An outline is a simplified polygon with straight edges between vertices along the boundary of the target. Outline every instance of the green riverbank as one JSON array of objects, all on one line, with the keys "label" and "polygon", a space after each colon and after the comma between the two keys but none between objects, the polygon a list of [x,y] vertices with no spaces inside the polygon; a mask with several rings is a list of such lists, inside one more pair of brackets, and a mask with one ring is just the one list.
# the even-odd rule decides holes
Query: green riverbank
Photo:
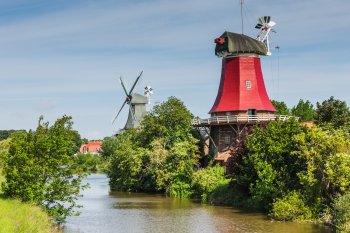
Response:
[{"label": "green riverbank", "polygon": [[0,172],[0,233],[49,233],[47,232],[56,233],[62,232],[57,229],[57,228],[53,223],[51,218],[39,207],[31,204],[25,203],[20,202],[22,201],[1,198],[2,193],[1,186],[5,179],[1,174],[1,169]]}]

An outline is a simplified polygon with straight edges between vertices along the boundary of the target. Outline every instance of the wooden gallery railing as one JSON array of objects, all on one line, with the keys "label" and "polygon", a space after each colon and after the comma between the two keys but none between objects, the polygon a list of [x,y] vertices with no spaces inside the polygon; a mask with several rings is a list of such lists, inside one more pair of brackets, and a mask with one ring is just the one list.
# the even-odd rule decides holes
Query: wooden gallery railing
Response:
[{"label": "wooden gallery railing", "polygon": [[293,116],[279,115],[269,115],[265,116],[249,115],[242,115],[238,116],[223,116],[211,117],[206,119],[202,119],[198,117],[195,117],[192,121],[192,125],[194,126],[209,125],[215,125],[235,123],[249,123],[253,124],[257,122],[262,122],[279,120],[284,121],[289,119],[294,118],[298,120],[298,117]]}]

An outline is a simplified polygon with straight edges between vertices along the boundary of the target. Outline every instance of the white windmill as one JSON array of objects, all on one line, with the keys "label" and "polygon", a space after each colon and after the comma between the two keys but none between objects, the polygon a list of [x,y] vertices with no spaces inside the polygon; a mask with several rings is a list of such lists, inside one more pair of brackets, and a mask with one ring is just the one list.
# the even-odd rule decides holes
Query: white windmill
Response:
[{"label": "white windmill", "polygon": [[267,51],[266,55],[270,56],[271,54],[270,49],[269,38],[269,34],[272,29],[272,27],[276,25],[277,24],[273,21],[272,21],[270,16],[263,16],[259,18],[258,21],[257,25],[255,27],[256,29],[260,29],[260,32],[258,33],[257,40],[264,43],[266,47]]},{"label": "white windmill", "polygon": [[148,103],[148,99],[147,97],[137,93],[134,93],[133,91],[139,81],[141,77],[143,72],[141,72],[139,76],[136,79],[132,87],[129,92],[127,91],[123,81],[121,77],[120,80],[123,89],[126,96],[125,100],[122,105],[116,116],[114,118],[112,122],[112,124],[113,124],[119,115],[126,104],[130,105],[129,106],[129,112],[127,121],[125,126],[124,129],[125,130],[133,128],[137,128],[145,115],[146,115],[147,111],[146,110],[146,104]]}]

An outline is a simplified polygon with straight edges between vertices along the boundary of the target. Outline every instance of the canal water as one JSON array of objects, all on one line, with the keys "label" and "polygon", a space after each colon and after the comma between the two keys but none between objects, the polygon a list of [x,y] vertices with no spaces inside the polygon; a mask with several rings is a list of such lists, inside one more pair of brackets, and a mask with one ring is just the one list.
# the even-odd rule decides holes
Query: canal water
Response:
[{"label": "canal water", "polygon": [[79,204],[85,206],[80,209],[81,215],[69,217],[65,226],[64,233],[136,233],[140,232],[151,233],[166,233],[170,232],[181,233],[244,233],[330,233],[330,230],[322,226],[317,225],[286,222],[278,222],[270,221],[265,215],[257,213],[246,213],[232,208],[203,205],[186,200],[180,200],[159,195],[135,193],[109,192],[108,178],[102,174],[92,174],[85,180],[90,184],[91,188],[83,191],[84,197],[79,200]]}]

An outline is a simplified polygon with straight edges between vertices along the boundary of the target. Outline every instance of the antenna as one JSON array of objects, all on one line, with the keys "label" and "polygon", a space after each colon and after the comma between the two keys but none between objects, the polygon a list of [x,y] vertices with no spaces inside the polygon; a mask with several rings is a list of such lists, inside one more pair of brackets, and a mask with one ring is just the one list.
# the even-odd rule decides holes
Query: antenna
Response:
[{"label": "antenna", "polygon": [[280,50],[280,48],[281,47],[277,46],[274,48],[277,49],[278,53],[277,54],[277,99],[279,99],[279,72],[280,68],[279,70],[279,66],[280,60],[279,62],[280,58],[279,59],[280,55],[280,52],[279,54]]},{"label": "antenna", "polygon": [[241,21],[242,35],[244,34],[243,27],[244,29],[243,15],[243,6],[244,0],[240,0],[241,14]]},{"label": "antenna", "polygon": [[256,29],[260,29],[260,31],[257,36],[257,40],[264,43],[266,47],[267,51],[266,55],[269,56],[271,55],[270,49],[269,36],[270,30],[275,31],[271,28],[277,24],[273,21],[272,21],[270,16],[263,16],[259,18],[257,23],[255,27]]}]

